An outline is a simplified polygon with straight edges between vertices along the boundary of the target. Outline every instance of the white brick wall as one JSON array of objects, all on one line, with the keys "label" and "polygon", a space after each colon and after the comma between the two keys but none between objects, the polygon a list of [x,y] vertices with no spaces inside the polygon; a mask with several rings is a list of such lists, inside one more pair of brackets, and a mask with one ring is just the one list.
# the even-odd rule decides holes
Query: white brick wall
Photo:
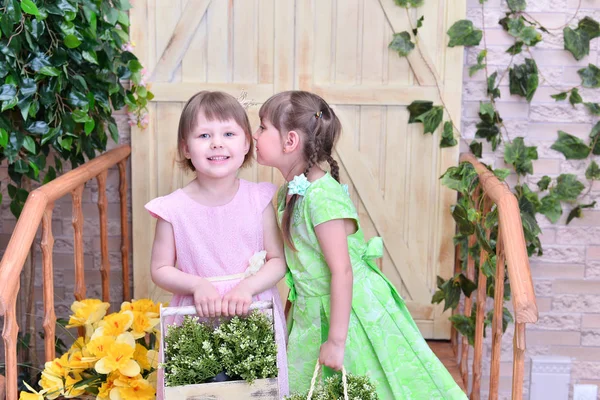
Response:
[{"label": "white brick wall", "polygon": [[[527,334],[528,358],[534,355],[552,355],[573,357],[572,383],[591,383],[600,385],[600,185],[597,181],[583,202],[599,201],[595,209],[584,211],[584,218],[575,220],[565,227],[566,216],[571,209],[565,208],[560,222],[553,226],[545,217],[538,219],[543,230],[542,241],[545,255],[530,259],[540,315],[539,323],[529,327]],[[533,188],[538,188],[535,184],[543,174],[555,177],[562,173],[575,173],[586,183],[584,173],[589,161],[565,160],[564,156],[550,148],[556,139],[558,130],[563,130],[587,141],[589,133],[597,118],[592,118],[583,105],[579,105],[574,109],[566,102],[557,103],[549,96],[581,83],[576,71],[589,63],[600,65],[600,39],[592,40],[590,55],[578,62],[563,48],[562,31],[551,31],[555,35],[543,34],[544,39],[532,53],[544,78],[530,105],[521,97],[509,95],[507,75],[503,81],[498,106],[501,116],[506,123],[510,137],[524,136],[526,144],[538,146],[539,160],[534,162],[534,176],[525,180]],[[498,23],[506,8],[504,0],[488,0],[485,4],[485,19],[490,74],[497,70],[500,76],[511,56],[503,52],[512,44],[512,39]],[[469,139],[474,137],[479,100],[485,100],[485,75],[482,70],[470,79],[468,75],[468,66],[473,64],[481,48],[469,48],[465,57],[463,102],[463,135]],[[557,28],[569,21],[576,11],[579,0],[529,0],[527,11],[548,28]],[[512,354],[512,327],[508,328],[503,347],[501,397],[509,398]],[[600,21],[600,0],[582,0],[575,22],[587,15]],[[468,16],[480,29],[482,20],[481,6],[478,0],[468,0]],[[501,149],[493,155],[489,146],[484,145],[484,160],[494,160],[497,167],[504,166]],[[600,89],[580,89],[584,101],[600,101]],[[489,334],[483,363],[488,365],[491,351]],[[484,368],[484,391],[488,386],[489,368]],[[517,63],[522,62],[523,55],[514,58]]]}]

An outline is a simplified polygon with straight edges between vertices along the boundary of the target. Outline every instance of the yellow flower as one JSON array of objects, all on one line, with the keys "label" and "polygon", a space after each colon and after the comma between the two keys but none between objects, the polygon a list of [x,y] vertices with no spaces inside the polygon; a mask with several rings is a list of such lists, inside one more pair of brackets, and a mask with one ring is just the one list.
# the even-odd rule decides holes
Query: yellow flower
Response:
[{"label": "yellow flower", "polygon": [[67,375],[65,384],[64,397],[67,398],[76,398],[85,393],[88,386],[87,384],[82,384],[80,383],[83,379],[80,374],[76,372],[72,372]]},{"label": "yellow flower", "polygon": [[158,368],[159,355],[157,351],[155,350],[150,350],[147,352],[147,356],[148,364],[149,362],[151,368],[156,369]]},{"label": "yellow flower", "polygon": [[77,351],[69,354],[68,363],[66,367],[69,370],[81,371],[91,367],[91,362],[89,361],[89,357],[84,357],[81,351]]},{"label": "yellow flower", "polygon": [[101,358],[107,355],[110,348],[116,340],[113,336],[100,336],[91,340],[86,347],[87,349],[95,358],[92,358],[91,361],[94,361],[96,359]]},{"label": "yellow flower", "polygon": [[[159,324],[160,320],[157,314],[151,313],[145,313],[137,311],[133,311],[133,323],[131,326],[132,333],[134,338],[138,339],[144,337],[148,333],[152,332],[153,329]],[[156,315],[153,317],[151,316]]]},{"label": "yellow flower", "polygon": [[136,343],[135,347],[135,351],[133,357],[134,360],[138,363],[142,370],[146,370],[150,369],[150,364],[147,356],[148,354],[148,350],[142,345],[138,343]]},{"label": "yellow flower", "polygon": [[20,395],[19,400],[44,400],[44,396],[45,390],[39,391],[39,392],[35,390],[29,385],[25,382],[23,382],[27,389],[33,393],[24,392],[26,391],[21,391]]},{"label": "yellow flower", "polygon": [[117,336],[127,331],[131,326],[133,322],[133,313],[130,311],[126,311],[124,312],[115,313],[105,316],[101,322],[100,320],[99,326],[92,335],[91,341],[100,336]]},{"label": "yellow flower", "polygon": [[121,306],[121,311],[134,311],[146,313],[148,312],[158,315],[160,310],[160,303],[155,304],[152,300],[148,299],[142,299],[138,300],[134,300],[130,303],[131,302],[123,302]]},{"label": "yellow flower", "polygon": [[97,299],[86,299],[74,302],[71,307],[73,314],[70,318],[67,326],[68,328],[73,327],[85,326],[87,324],[94,324],[102,319],[110,305],[109,303],[105,303]]},{"label": "yellow flower", "polygon": [[54,399],[60,396],[64,388],[64,380],[67,375],[68,354],[64,354],[61,358],[56,358],[52,361],[46,362],[44,370],[42,372],[40,381],[38,383],[46,393],[45,397],[49,399]]},{"label": "yellow flower", "polygon": [[115,387],[111,390],[110,397],[111,400],[153,400],[155,397],[156,390],[148,381],[138,376],[137,379],[118,379],[114,381]]},{"label": "yellow flower", "polygon": [[124,333],[118,337],[114,343],[109,348],[107,354],[98,361],[95,365],[95,369],[98,373],[107,374],[117,370],[122,374],[130,377],[138,375],[140,372],[140,366],[132,359],[135,349],[135,340],[130,333]]},{"label": "yellow flower", "polygon": [[110,400],[110,393],[111,391],[114,387],[114,381],[121,375],[117,372],[115,372],[108,375],[106,382],[102,383],[100,387],[97,395],[96,400]]},{"label": "yellow flower", "polygon": [[73,343],[68,352],[70,353],[77,352],[82,352],[85,347],[86,343],[85,338],[83,337],[78,337],[76,341]]}]

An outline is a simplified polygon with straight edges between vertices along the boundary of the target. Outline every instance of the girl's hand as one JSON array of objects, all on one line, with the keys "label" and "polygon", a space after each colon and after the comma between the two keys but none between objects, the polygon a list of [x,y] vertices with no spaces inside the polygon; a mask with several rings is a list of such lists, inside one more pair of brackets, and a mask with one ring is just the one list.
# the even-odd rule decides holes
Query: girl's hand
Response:
[{"label": "girl's hand", "polygon": [[194,298],[194,303],[199,317],[213,317],[221,315],[221,296],[213,285],[208,281],[203,278],[195,289],[193,294]]},{"label": "girl's hand", "polygon": [[343,366],[345,349],[345,344],[336,343],[329,340],[322,344],[320,349],[319,362],[323,365],[337,371],[341,370]]},{"label": "girl's hand", "polygon": [[240,316],[247,315],[249,307],[252,302],[252,293],[243,286],[243,281],[227,293],[223,298],[221,306],[222,314],[226,316],[232,316],[236,315]]}]

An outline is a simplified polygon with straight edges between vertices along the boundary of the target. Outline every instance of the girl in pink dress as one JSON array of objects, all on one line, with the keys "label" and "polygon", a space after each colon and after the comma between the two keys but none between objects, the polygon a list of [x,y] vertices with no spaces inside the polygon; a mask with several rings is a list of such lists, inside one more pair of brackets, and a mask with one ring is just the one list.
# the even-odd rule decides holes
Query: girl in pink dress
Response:
[{"label": "girl in pink dress", "polygon": [[[178,128],[178,150],[181,167],[195,172],[196,178],[184,187],[170,194],[150,201],[145,207],[157,220],[151,263],[151,274],[154,284],[174,294],[170,306],[195,306],[200,317],[245,315],[252,300],[274,300],[275,313],[282,323],[276,324],[277,336],[280,396],[288,395],[287,361],[285,354],[285,320],[281,300],[275,285],[285,275],[286,267],[282,242],[271,201],[277,187],[269,183],[253,183],[237,178],[238,170],[251,162],[253,151],[250,123],[244,109],[235,98],[225,93],[203,91],[193,96],[184,107]],[[162,370],[159,370],[159,389],[163,382]],[[160,389],[157,398],[163,398]]]}]

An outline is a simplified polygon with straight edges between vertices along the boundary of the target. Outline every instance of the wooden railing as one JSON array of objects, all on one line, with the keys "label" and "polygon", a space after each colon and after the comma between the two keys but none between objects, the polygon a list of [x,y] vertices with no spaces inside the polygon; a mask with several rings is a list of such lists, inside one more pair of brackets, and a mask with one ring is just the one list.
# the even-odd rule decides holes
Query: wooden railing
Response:
[{"label": "wooden railing", "polygon": [[[497,206],[499,223],[498,236],[496,244],[496,268],[492,330],[492,345],[489,399],[494,400],[498,398],[500,374],[501,345],[503,330],[503,304],[505,272],[505,261],[508,273],[515,318],[513,350],[512,399],[517,400],[522,399],[523,391],[525,343],[525,324],[537,322],[538,314],[525,240],[518,203],[516,198],[505,183],[499,181],[495,175],[490,171],[471,154],[462,154],[460,160],[472,164],[479,176],[479,185],[475,191],[475,203],[483,201],[484,215],[492,209],[493,203]],[[480,399],[484,325],[486,300],[486,276],[479,272],[476,296],[476,318],[472,372],[473,376],[470,399],[476,400]],[[463,381],[468,384],[468,367],[469,345],[467,337],[462,337],[459,367]],[[467,263],[467,277],[473,281],[475,277],[475,261],[469,252]],[[464,316],[471,316],[473,295],[464,300]],[[459,349],[458,333],[453,329],[452,342],[456,355]],[[455,272],[461,271],[460,260],[460,248],[456,248]],[[480,253],[480,272],[488,253],[482,249]],[[468,244],[471,248],[477,241],[475,234],[469,237]],[[489,240],[489,229],[486,233]]]},{"label": "wooden railing", "polygon": [[4,317],[3,337],[5,346],[6,378],[6,400],[14,400],[18,399],[17,386],[17,342],[18,328],[16,312],[16,301],[19,289],[20,274],[40,224],[42,224],[41,246],[43,261],[43,281],[45,360],[49,361],[55,359],[55,327],[53,263],[52,257],[54,240],[52,232],[52,214],[55,201],[70,193],[72,197],[72,220],[74,231],[75,289],[74,295],[77,300],[84,299],[86,294],[84,270],[83,224],[82,195],[85,183],[93,178],[97,179],[99,195],[98,202],[100,225],[102,296],[104,302],[109,302],[109,276],[110,268],[108,246],[106,183],[107,170],[115,165],[119,167],[120,185],[119,189],[120,201],[122,273],[123,283],[123,300],[130,300],[129,279],[129,239],[128,235],[126,161],[131,151],[130,146],[126,145],[109,151],[33,191],[29,195],[19,218],[0,264],[0,315]]}]

